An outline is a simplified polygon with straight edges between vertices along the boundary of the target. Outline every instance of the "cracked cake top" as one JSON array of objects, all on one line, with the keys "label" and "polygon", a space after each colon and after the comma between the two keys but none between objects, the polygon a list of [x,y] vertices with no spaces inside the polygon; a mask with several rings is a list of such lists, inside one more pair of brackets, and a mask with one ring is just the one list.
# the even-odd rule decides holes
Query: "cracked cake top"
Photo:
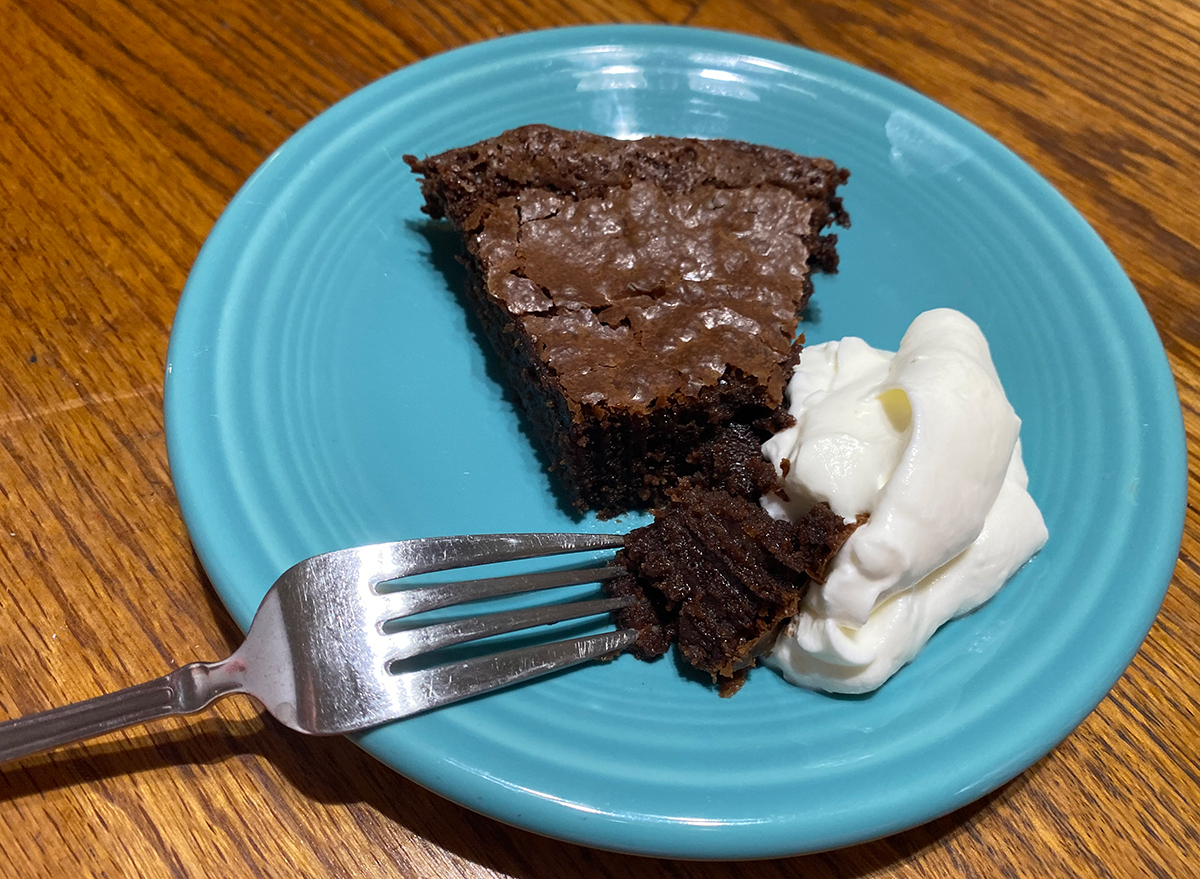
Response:
[{"label": "cracked cake top", "polygon": [[561,384],[568,403],[646,413],[681,395],[692,399],[733,371],[759,379],[768,407],[781,403],[799,313],[811,292],[810,271],[836,269],[835,236],[819,234],[827,224],[848,222],[834,190],[848,175],[830,162],[745,143],[654,137],[630,141],[528,125],[487,141],[420,161],[406,157],[423,182],[429,214],[447,217],[464,235],[468,252],[481,270],[487,297],[508,312]]}]

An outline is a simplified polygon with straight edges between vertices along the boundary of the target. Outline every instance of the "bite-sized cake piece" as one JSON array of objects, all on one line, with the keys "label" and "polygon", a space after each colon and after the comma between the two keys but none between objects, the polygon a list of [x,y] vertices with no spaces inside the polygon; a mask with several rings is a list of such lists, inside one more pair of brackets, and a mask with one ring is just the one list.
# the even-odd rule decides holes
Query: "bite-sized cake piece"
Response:
[{"label": "bite-sized cake piece", "polygon": [[772,519],[756,501],[724,491],[684,485],[672,491],[672,500],[650,525],[631,531],[616,561],[630,573],[606,584],[609,594],[635,597],[633,605],[614,613],[619,626],[637,629],[640,635],[631,652],[646,660],[664,653],[676,638],[682,657],[691,665],[711,675],[725,697],[738,690],[756,657],[769,650],[781,625],[797,613],[809,580],[822,581],[827,563],[860,523],[847,523],[821,503],[795,523]]},{"label": "bite-sized cake piece", "polygon": [[686,479],[688,485],[722,491],[740,497],[756,501],[764,495],[782,490],[774,464],[762,455],[761,431],[777,432],[794,424],[794,419],[781,408],[773,417],[751,425],[732,423],[718,427],[713,438],[702,443],[689,453],[686,460],[695,471]]},{"label": "bite-sized cake piece", "polygon": [[836,189],[849,174],[828,161],[734,141],[651,137],[633,142],[534,125],[421,160],[404,157],[422,181],[426,213],[448,218],[465,239],[470,300],[563,487],[576,506],[609,515],[663,503],[666,488],[697,469],[688,456],[723,424],[760,422],[782,404],[784,385],[798,354],[797,319],[811,292],[810,272],[837,270],[836,237],[823,231],[832,224],[849,225]]}]

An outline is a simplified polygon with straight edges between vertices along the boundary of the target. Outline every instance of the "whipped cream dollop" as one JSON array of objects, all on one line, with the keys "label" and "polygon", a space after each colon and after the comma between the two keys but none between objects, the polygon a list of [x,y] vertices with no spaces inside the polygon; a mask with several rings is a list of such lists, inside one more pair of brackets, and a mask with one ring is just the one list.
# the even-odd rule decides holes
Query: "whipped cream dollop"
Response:
[{"label": "whipped cream dollop", "polygon": [[916,317],[895,354],[875,349],[854,337],[806,348],[788,387],[789,408],[797,423],[764,443],[763,450],[782,476],[783,494],[764,497],[764,506],[776,518],[796,518],[822,500],[847,521],[865,512],[870,518],[854,532],[832,562],[825,584],[811,584],[798,616],[788,624],[767,660],[792,683],[832,692],[859,693],[875,689],[916,655],[940,625],[983,604],[1048,539],[1043,519],[1029,493],[1018,437],[1021,422],[1006,398],[982,332],[972,320],[952,309],[935,309]]}]

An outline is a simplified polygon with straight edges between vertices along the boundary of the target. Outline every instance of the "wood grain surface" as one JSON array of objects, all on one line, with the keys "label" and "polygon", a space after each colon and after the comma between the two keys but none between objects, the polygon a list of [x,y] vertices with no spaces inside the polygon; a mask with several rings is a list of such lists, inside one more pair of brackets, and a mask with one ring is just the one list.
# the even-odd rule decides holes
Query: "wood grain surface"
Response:
[{"label": "wood grain surface", "polygon": [[0,876],[149,876],[774,877],[1198,876],[1200,868],[1200,288],[1200,9],[1184,0],[998,0],[969,4],[946,0],[532,0],[387,3],[382,0],[180,3],[163,0],[0,0],[0,657],[0,718],[31,712],[148,679],[189,660],[224,655],[240,638],[192,553],[167,473],[161,381],[172,314],[190,266],[219,213],[256,166],[297,128],[341,97],[393,70],[442,49],[532,28],[590,22],[669,22],[748,32],[810,47],[888,75],[953,108],[1016,150],[1069,198],[1095,227],[1128,272],[1157,324],[1180,390],[1189,445],[1189,504],[1181,558],[1159,619],[1131,667],[1098,709],[1049,756],[984,800],[918,829],[842,851],[751,865],[642,860],[550,841],[474,815],[393,774],[343,739],[312,740],[290,734],[239,699],[195,718],[166,722],[26,760],[0,770]]}]

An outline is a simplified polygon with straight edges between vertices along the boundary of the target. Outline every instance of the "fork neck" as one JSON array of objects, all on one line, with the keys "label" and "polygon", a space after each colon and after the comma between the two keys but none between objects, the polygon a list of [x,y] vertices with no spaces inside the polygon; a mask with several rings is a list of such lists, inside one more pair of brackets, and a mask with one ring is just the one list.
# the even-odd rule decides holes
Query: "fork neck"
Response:
[{"label": "fork neck", "polygon": [[171,682],[174,686],[175,713],[187,714],[199,711],[226,695],[245,692],[244,680],[245,664],[235,656],[216,662],[193,662],[170,673],[160,680]]}]

